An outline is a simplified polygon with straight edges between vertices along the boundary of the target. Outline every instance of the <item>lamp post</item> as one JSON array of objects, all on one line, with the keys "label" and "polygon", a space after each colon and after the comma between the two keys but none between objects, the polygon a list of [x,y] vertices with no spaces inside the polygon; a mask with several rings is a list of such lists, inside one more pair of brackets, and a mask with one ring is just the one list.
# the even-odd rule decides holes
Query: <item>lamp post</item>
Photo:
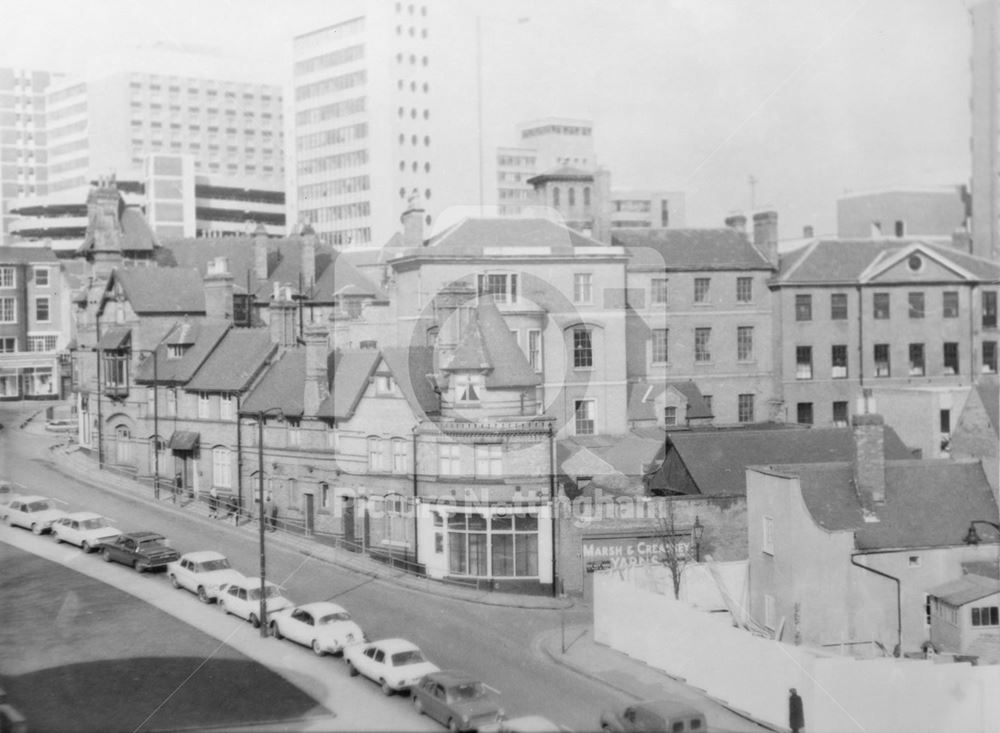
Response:
[{"label": "lamp post", "polygon": [[265,639],[268,635],[267,620],[266,591],[265,519],[264,499],[263,430],[264,420],[269,413],[283,414],[280,408],[270,408],[256,412],[256,417],[258,429],[258,470],[259,512],[259,554],[260,576],[260,604],[259,608],[260,630],[260,636]]},{"label": "lamp post", "polygon": [[971,520],[967,534],[964,540],[965,544],[970,545],[977,545],[981,543],[982,539],[976,531],[975,526],[977,524],[984,524],[990,526],[1000,534],[1000,524],[985,520]]},{"label": "lamp post", "polygon": [[692,538],[695,549],[695,559],[696,563],[700,563],[700,545],[704,530],[704,526],[700,522],[700,518],[696,515],[694,523],[692,527]]},{"label": "lamp post", "polygon": [[[134,349],[135,353],[146,354],[151,354],[153,365],[153,394],[154,402],[153,406],[154,418],[154,434],[153,438],[154,458],[154,476],[153,480],[154,498],[159,500],[160,496],[159,477],[159,462],[160,442],[158,412],[158,358],[156,349]],[[176,492],[172,492],[175,504],[176,502]]]}]

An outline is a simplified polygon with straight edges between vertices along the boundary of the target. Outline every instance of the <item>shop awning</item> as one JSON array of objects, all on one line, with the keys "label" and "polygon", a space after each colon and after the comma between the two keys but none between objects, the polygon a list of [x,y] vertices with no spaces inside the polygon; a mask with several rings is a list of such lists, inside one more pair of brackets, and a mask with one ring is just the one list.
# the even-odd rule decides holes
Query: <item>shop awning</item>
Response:
[{"label": "shop awning", "polygon": [[118,350],[124,348],[124,344],[128,341],[131,334],[131,329],[127,327],[112,327],[101,336],[97,348],[100,350]]},{"label": "shop awning", "polygon": [[194,450],[198,446],[199,438],[199,433],[191,431],[174,431],[170,438],[168,447],[173,450],[186,451]]}]

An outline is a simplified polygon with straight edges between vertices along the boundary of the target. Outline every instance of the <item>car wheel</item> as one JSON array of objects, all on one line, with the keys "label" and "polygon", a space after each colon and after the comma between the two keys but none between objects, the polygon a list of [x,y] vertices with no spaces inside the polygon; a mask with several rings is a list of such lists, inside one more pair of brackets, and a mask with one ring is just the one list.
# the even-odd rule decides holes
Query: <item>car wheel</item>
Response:
[{"label": "car wheel", "polygon": [[[83,541],[81,545],[81,550],[85,553],[90,553],[93,549],[87,541]],[[61,541],[61,539],[57,541]]]},{"label": "car wheel", "polygon": [[200,586],[197,591],[197,596],[201,602],[207,604],[211,603],[212,600],[207,593],[204,586]]},{"label": "car wheel", "polygon": [[271,621],[269,627],[270,625],[270,630],[271,636],[280,641],[284,638],[281,632],[279,627],[275,621]]},{"label": "car wheel", "polygon": [[37,523],[33,523],[30,528],[32,533],[36,535],[41,535],[43,530],[42,526]]},{"label": "car wheel", "polygon": [[149,564],[148,561],[136,561],[134,565],[135,570],[140,573],[146,572],[149,568]]},{"label": "car wheel", "polygon": [[106,550],[102,552],[102,558],[105,562],[109,563],[113,560],[112,559],[110,551]]},{"label": "car wheel", "polygon": [[321,646],[318,639],[314,639],[311,646],[313,651],[315,655],[320,657],[325,656],[326,652]]},{"label": "car wheel", "polygon": [[393,688],[389,685],[387,681],[383,679],[380,684],[381,690],[383,694],[387,696],[391,696],[394,692]]},{"label": "car wheel", "polygon": [[422,701],[418,696],[414,694],[412,699],[414,707],[418,715],[422,715],[424,712],[424,707]]},{"label": "car wheel", "polygon": [[249,617],[249,621],[254,628],[260,628],[260,621],[256,614],[251,613]]},{"label": "car wheel", "polygon": [[349,676],[354,677],[360,675],[357,669],[349,659],[347,662]]}]

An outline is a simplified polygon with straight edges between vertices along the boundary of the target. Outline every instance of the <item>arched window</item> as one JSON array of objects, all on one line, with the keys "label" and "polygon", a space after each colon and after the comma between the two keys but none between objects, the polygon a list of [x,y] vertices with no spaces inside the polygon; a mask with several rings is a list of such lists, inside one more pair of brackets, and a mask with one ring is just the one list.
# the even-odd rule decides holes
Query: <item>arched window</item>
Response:
[{"label": "arched window", "polygon": [[568,187],[568,206],[572,207],[575,206],[575,187]]},{"label": "arched window", "polygon": [[560,203],[560,191],[559,187],[554,187],[552,193],[552,199],[553,207],[559,208]]},{"label": "arched window", "polygon": [[590,187],[583,187],[583,203],[585,207],[590,207],[591,203],[591,191]]}]

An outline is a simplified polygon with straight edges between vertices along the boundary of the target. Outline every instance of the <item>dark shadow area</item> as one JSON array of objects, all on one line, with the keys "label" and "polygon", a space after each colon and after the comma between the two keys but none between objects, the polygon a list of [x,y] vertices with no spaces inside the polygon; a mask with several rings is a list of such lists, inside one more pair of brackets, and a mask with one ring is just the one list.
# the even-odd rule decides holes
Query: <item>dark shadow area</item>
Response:
[{"label": "dark shadow area", "polygon": [[191,657],[139,657],[70,664],[41,670],[17,676],[0,677],[0,685],[25,716],[32,731],[73,732],[87,733],[91,732],[197,730],[282,722],[288,723],[308,717],[331,715],[310,697],[275,673],[254,662],[225,659],[202,659]]}]

